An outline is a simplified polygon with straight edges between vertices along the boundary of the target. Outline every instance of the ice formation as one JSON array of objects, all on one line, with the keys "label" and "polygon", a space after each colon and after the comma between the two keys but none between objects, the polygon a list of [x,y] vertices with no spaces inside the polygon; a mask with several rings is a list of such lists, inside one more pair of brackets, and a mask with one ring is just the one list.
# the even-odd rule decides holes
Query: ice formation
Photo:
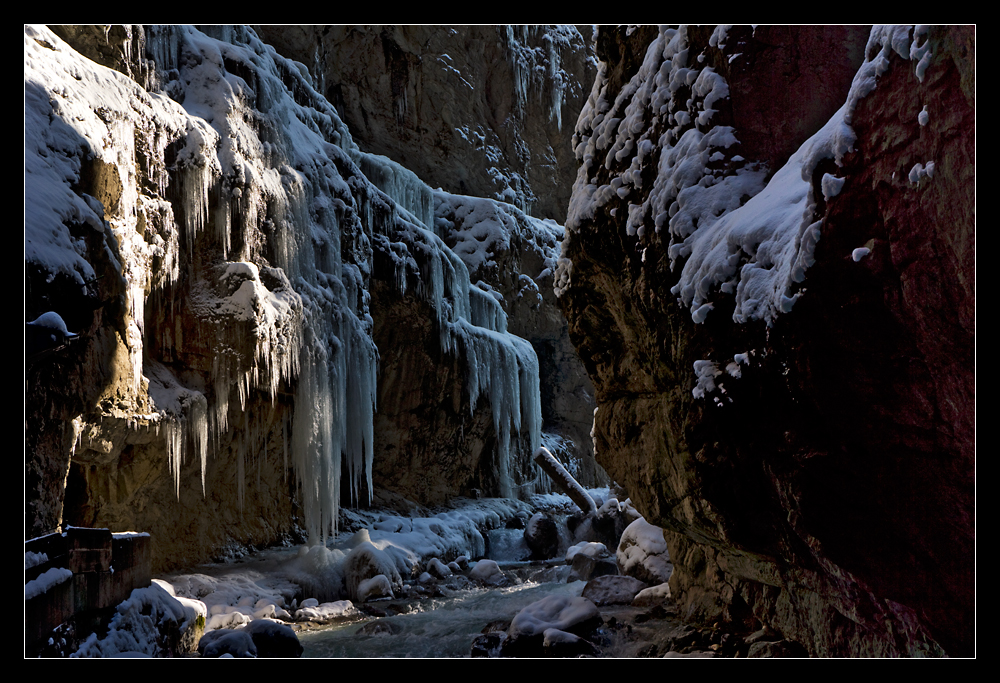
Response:
[{"label": "ice formation", "polygon": [[[184,26],[146,27],[129,45],[149,71],[137,81],[84,59],[45,27],[25,27],[25,258],[52,273],[64,274],[85,288],[96,276],[69,224],[109,232],[127,292],[131,320],[127,334],[135,394],[147,391],[155,412],[147,418],[166,440],[169,465],[179,494],[181,467],[193,450],[201,467],[204,492],[206,459],[226,431],[246,429],[238,459],[242,488],[246,461],[267,436],[255,427],[231,422],[255,391],[275,399],[281,387],[295,385],[295,412],[286,430],[310,536],[318,541],[336,527],[342,468],[349,474],[351,496],[370,495],[379,351],[373,342],[368,287],[377,248],[392,256],[399,291],[415,290],[435,308],[444,351],[465,355],[469,370],[468,390],[473,410],[481,397],[490,400],[503,471],[520,434],[528,434],[532,451],[538,447],[541,422],[537,359],[530,343],[507,333],[505,313],[493,296],[470,284],[467,266],[434,231],[434,193],[410,172],[384,158],[360,152],[332,106],[313,87],[301,65],[281,57],[246,27],[207,27],[212,36]],[[178,330],[163,324],[161,338],[149,339],[144,320],[155,313],[168,318],[183,307],[214,332],[209,386],[187,388],[170,368],[186,351]],[[107,206],[72,189],[85,155],[125,174],[117,206]],[[194,270],[192,253],[207,248],[222,256],[214,265]],[[154,188],[144,187],[135,170],[140,156]],[[500,472],[505,494],[514,493],[506,471]],[[176,286],[183,276],[191,282],[186,290]]]}]

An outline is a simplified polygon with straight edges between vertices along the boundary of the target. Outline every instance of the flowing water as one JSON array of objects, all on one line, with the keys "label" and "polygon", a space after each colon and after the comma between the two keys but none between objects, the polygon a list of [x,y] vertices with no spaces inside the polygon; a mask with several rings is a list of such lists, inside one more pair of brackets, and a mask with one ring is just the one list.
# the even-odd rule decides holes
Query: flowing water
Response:
[{"label": "flowing water", "polygon": [[[488,532],[489,558],[498,562],[511,582],[520,581],[518,585],[493,588],[472,588],[449,592],[449,597],[374,604],[407,612],[377,619],[372,618],[299,634],[304,650],[304,657],[469,657],[473,641],[488,623],[500,620],[510,620],[524,607],[549,595],[580,596],[584,582],[565,583],[568,567],[555,565],[545,569],[530,567],[524,561],[530,553],[525,543],[523,530],[496,529]],[[529,573],[532,579],[519,578]]]},{"label": "flowing water", "polygon": [[378,619],[385,631],[371,635],[362,632],[374,619],[300,633],[299,637],[304,649],[303,657],[469,657],[474,640],[491,621],[510,620],[524,607],[549,595],[579,596],[585,584],[579,581],[572,583],[527,583],[510,587],[464,590],[451,597],[427,599],[417,602],[391,604],[410,606],[412,612]]}]

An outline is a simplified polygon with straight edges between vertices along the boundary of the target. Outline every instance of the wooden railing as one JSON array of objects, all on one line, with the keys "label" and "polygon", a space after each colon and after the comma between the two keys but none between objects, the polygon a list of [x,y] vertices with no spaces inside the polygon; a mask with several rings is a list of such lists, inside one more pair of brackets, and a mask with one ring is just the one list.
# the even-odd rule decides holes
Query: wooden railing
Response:
[{"label": "wooden railing", "polygon": [[94,625],[115,606],[128,598],[133,589],[151,585],[151,548],[149,534],[125,533],[113,534],[107,529],[68,527],[64,533],[54,533],[25,542],[26,565],[30,552],[33,558],[43,554],[47,558],[25,569],[26,598],[25,603],[25,646],[27,652],[48,637],[55,627],[73,618],[80,625]]}]

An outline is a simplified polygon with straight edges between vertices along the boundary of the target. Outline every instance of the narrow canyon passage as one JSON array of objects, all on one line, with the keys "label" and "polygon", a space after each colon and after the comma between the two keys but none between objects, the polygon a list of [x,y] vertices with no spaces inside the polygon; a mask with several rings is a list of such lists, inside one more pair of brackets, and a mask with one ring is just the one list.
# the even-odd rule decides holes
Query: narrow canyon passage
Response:
[{"label": "narrow canyon passage", "polygon": [[[491,26],[25,25],[25,613],[50,613],[48,602],[75,605],[77,586],[115,584],[124,594],[98,607],[102,632],[122,639],[73,640],[80,653],[182,654],[198,647],[191,632],[136,638],[152,608],[181,623],[238,630],[244,653],[250,625],[312,597],[322,606],[419,592],[421,574],[464,557],[460,583],[485,559],[490,531],[543,527],[551,507],[583,516],[556,525],[574,541],[535,555],[569,568],[568,547],[599,541],[608,572],[659,587],[661,637],[646,656],[681,652],[688,628],[719,654],[830,657],[967,657],[975,655],[975,26]],[[152,579],[274,548],[295,548],[281,574],[292,584],[216,595],[211,581],[164,587]],[[541,449],[588,493],[551,503],[561,479],[533,459]],[[80,615],[56,624],[26,623],[26,653]],[[643,576],[639,556],[670,564],[669,574]],[[554,634],[553,648],[587,647]],[[652,531],[621,533],[640,518]],[[576,591],[565,579],[540,590]],[[639,652],[610,648],[602,656],[638,656]]]}]

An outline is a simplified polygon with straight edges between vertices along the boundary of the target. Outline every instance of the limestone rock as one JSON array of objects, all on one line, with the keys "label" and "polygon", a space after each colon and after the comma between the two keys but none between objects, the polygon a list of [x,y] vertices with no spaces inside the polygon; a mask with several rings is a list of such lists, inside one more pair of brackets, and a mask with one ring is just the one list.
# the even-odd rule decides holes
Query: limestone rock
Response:
[{"label": "limestone rock", "polygon": [[632,522],[623,532],[616,554],[617,563],[621,573],[653,585],[664,583],[668,581],[673,570],[667,545],[662,529],[651,524],[641,518]]},{"label": "limestone rock", "polygon": [[282,53],[306,65],[366,151],[384,155],[408,167],[429,184],[456,194],[502,199],[536,216],[563,221],[573,177],[569,143],[573,118],[583,104],[587,86],[593,79],[594,60],[590,45],[590,27],[551,26],[259,26],[259,33]]},{"label": "limestone rock", "polygon": [[[426,503],[478,492],[509,495],[535,478],[530,461],[542,424],[535,351],[503,330],[472,325],[469,297],[489,304],[435,227],[435,192],[410,171],[361,150],[306,68],[279,55],[246,26],[61,27],[58,33],[28,25],[25,29],[26,320],[54,311],[79,338],[46,356],[26,362],[26,534],[34,537],[63,523],[150,531],[155,572],[218,558],[306,533],[319,542],[333,530],[342,493],[351,502],[370,500],[376,484]],[[505,296],[539,294],[559,231],[546,228],[547,242],[505,257],[525,266],[502,280],[518,285]],[[548,63],[546,51],[504,35],[515,69]],[[531,32],[533,41],[553,37],[554,54],[574,54],[581,45],[577,32]],[[507,197],[552,196],[551,191],[525,190],[512,172],[498,191]],[[545,93],[545,118],[555,95],[568,95],[552,112],[559,117],[575,85],[563,80]],[[480,355],[509,360],[503,372],[471,358],[474,344]],[[386,48],[408,41],[389,31]],[[513,130],[505,143],[522,146]],[[500,321],[500,306],[485,317]],[[518,112],[520,123],[536,115]]]},{"label": "limestone rock", "polygon": [[[602,64],[590,103],[577,124],[579,170],[555,284],[574,342],[598,392],[593,435],[598,459],[649,522],[663,527],[674,570],[669,584],[680,613],[690,618],[767,625],[816,656],[972,655],[974,640],[974,259],[974,29],[959,27],[885,27],[869,29],[696,27],[599,30],[597,45]],[[794,188],[790,240],[779,250],[775,222],[789,204],[775,199]]]},{"label": "limestone rock", "polygon": [[632,604],[633,599],[643,590],[649,588],[648,584],[633,577],[629,576],[613,575],[615,576],[600,576],[589,580],[584,588],[582,596],[592,601],[599,606],[617,604]]}]

